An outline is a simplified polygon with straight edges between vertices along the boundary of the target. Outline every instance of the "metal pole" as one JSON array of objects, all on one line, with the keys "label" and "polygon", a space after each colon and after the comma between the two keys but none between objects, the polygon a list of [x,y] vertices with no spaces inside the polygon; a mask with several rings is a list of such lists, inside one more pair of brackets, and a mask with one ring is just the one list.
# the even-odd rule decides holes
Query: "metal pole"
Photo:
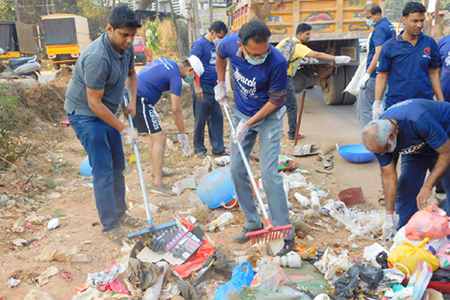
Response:
[{"label": "metal pole", "polygon": [[210,9],[209,14],[210,23],[209,25],[211,26],[213,22],[213,4],[212,0],[209,0],[209,11]]},{"label": "metal pole", "polygon": [[14,0],[15,9],[16,17],[16,21],[20,22],[21,21],[20,17],[20,13],[19,9],[18,2],[17,0]]}]

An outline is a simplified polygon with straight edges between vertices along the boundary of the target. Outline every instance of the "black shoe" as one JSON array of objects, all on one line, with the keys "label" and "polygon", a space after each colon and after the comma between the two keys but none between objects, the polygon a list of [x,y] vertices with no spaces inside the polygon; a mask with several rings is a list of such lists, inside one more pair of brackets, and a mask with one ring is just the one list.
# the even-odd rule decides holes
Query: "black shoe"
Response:
[{"label": "black shoe", "polygon": [[251,240],[251,238],[249,237],[247,237],[246,233],[251,232],[257,231],[263,229],[263,224],[261,224],[261,227],[256,229],[248,229],[244,228],[241,232],[234,236],[233,240],[236,242],[241,243],[245,243]]},{"label": "black shoe", "polygon": [[[298,135],[298,140],[303,139],[305,136],[301,134]],[[288,136],[288,140],[295,140],[295,135],[293,136]]]},{"label": "black shoe", "polygon": [[202,159],[206,157],[206,152],[199,152],[195,154],[197,158],[198,158]]},{"label": "black shoe", "polygon": [[[291,240],[284,240],[284,243],[285,241],[283,248],[275,255],[278,256],[283,256],[294,250],[296,246],[295,240],[293,239],[289,239]],[[273,256],[273,254],[272,250],[269,250],[268,253],[269,256]]]},{"label": "black shoe", "polygon": [[219,153],[214,153],[215,156],[229,156],[230,154],[224,150],[225,151],[223,151]]}]

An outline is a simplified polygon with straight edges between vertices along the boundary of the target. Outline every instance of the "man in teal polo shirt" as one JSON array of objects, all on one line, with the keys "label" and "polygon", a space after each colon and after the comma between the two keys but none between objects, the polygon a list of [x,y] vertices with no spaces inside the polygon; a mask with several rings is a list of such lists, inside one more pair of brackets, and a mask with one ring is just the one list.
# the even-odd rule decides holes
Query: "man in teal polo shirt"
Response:
[{"label": "man in teal polo shirt", "polygon": [[385,102],[386,109],[395,104],[404,100],[414,98],[433,99],[433,94],[440,100],[444,100],[443,94],[441,89],[439,69],[441,65],[438,48],[437,44],[433,38],[422,33],[425,21],[425,15],[426,9],[421,3],[415,2],[408,2],[404,8],[402,20],[405,30],[395,38],[389,40],[383,45],[379,60],[375,90],[375,101],[373,105],[373,119],[378,119],[380,115],[385,111],[381,101],[387,82],[389,86]]}]

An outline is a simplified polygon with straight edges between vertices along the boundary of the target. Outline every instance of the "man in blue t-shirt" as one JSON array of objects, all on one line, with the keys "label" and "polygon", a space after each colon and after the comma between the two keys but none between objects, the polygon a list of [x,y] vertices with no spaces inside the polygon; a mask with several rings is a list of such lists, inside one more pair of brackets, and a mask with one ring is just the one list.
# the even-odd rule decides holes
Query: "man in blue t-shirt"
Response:
[{"label": "man in blue t-shirt", "polygon": [[204,144],[204,134],[206,122],[208,125],[209,138],[212,148],[212,153],[219,156],[228,154],[225,150],[223,139],[223,115],[219,104],[215,100],[214,87],[217,82],[217,74],[215,62],[216,54],[216,47],[227,34],[228,30],[225,23],[221,21],[214,21],[211,26],[208,33],[196,41],[191,47],[190,56],[194,55],[200,59],[204,68],[204,72],[200,80],[200,84],[194,82],[191,88],[191,93],[193,101],[193,110],[195,119],[194,126],[194,152],[198,158],[205,158],[207,150]]},{"label": "man in blue t-shirt", "polygon": [[[400,217],[397,229],[402,228],[416,211],[425,207],[435,185],[441,180],[447,195],[447,199],[450,199],[450,176],[448,172],[450,165],[450,103],[423,99],[411,99],[392,106],[377,120],[372,121],[363,129],[362,136],[365,147],[370,151],[375,153],[381,167],[383,188],[385,192],[386,208],[386,220],[383,226],[383,239],[385,240],[395,233],[394,209]],[[402,153],[401,174],[397,181],[396,162],[397,155]],[[444,206],[446,213],[450,216],[450,204],[446,201]],[[435,166],[425,181],[427,171],[434,163]]]},{"label": "man in blue t-shirt", "polygon": [[182,81],[191,84],[201,76],[203,72],[203,67],[199,59],[194,56],[192,56],[180,63],[164,58],[159,58],[147,64],[138,74],[138,85],[137,94],[136,115],[133,121],[139,133],[145,134],[149,134],[149,148],[154,179],[153,184],[153,191],[160,193],[166,196],[171,196],[176,195],[162,182],[162,177],[170,175],[163,172],[164,151],[166,139],[166,135],[162,130],[160,123],[160,119],[154,107],[159,100],[163,91],[170,90],[173,117],[179,132],[177,136],[181,144],[183,153],[188,156],[190,155],[190,144],[185,130],[182,112],[181,103]]},{"label": "man in blue t-shirt", "polygon": [[439,54],[442,62],[441,77],[440,76],[442,90],[443,92],[444,100],[450,102],[450,35],[440,39],[438,43]]},{"label": "man in blue t-shirt", "polygon": [[374,3],[366,6],[364,10],[366,19],[366,23],[370,26],[374,26],[374,29],[370,37],[367,59],[367,69],[359,84],[361,89],[357,104],[357,113],[361,128],[368,124],[372,119],[372,106],[375,99],[375,90],[376,74],[375,70],[382,47],[385,42],[395,36],[396,32],[394,26],[384,17],[382,17],[382,11],[380,6]]},{"label": "man in blue t-shirt", "polygon": [[387,82],[389,87],[386,96],[385,104],[387,108],[396,103],[413,98],[418,98],[433,99],[433,93],[438,100],[444,100],[441,88],[439,69],[441,65],[437,44],[433,38],[425,35],[421,32],[424,26],[426,9],[421,3],[413,2],[408,2],[404,8],[402,20],[405,30],[395,38],[391,39],[384,44],[380,54],[375,91],[375,101],[373,105],[373,118],[376,119],[385,111],[381,101]]},{"label": "man in blue t-shirt", "polygon": [[[255,203],[249,180],[237,143],[241,143],[248,158],[259,134],[260,144],[260,166],[263,186],[266,193],[272,222],[275,227],[290,224],[287,202],[283,187],[283,181],[278,171],[278,158],[280,151],[280,141],[283,130],[283,118],[285,110],[287,78],[287,65],[283,54],[269,43],[270,31],[267,25],[262,20],[256,19],[243,24],[238,34],[231,34],[224,38],[217,48],[216,62],[218,77],[218,84],[215,88],[216,100],[227,109],[228,103],[228,95],[225,83],[225,73],[228,59],[231,65],[234,78],[234,98],[235,104],[232,108],[234,125],[236,129],[231,146],[231,173],[233,183],[240,206],[246,217],[243,231],[234,237],[235,242],[244,243],[250,240],[246,233],[258,230],[263,228]],[[280,256],[286,254],[295,248],[295,242],[293,236],[294,228],[285,239],[284,247],[276,254]]]},{"label": "man in blue t-shirt", "polygon": [[[66,94],[64,106],[73,129],[89,157],[89,163],[92,168],[94,196],[99,218],[103,226],[102,233],[105,237],[120,245],[127,240],[125,232],[121,229],[121,225],[139,227],[142,222],[126,214],[127,207],[125,199],[125,179],[123,174],[125,163],[121,134],[126,144],[133,148],[139,141],[137,135],[127,126],[118,119],[115,114],[122,100],[125,84],[129,91],[136,92],[138,83],[134,66],[134,53],[132,44],[137,30],[141,25],[137,16],[132,10],[125,6],[120,6],[111,10],[106,28],[107,31],[89,45],[78,58]],[[125,114],[136,115],[136,96],[131,96],[129,105],[125,109]]]}]

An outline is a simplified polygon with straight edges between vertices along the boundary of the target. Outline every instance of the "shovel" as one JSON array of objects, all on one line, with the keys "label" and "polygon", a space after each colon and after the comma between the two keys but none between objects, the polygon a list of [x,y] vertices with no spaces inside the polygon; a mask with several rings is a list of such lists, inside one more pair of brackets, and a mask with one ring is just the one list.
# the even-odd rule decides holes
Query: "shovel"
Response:
[{"label": "shovel", "polygon": [[[259,188],[255,180],[253,175],[247,158],[240,142],[238,142],[237,145],[243,161],[254,192],[259,204],[263,214],[266,224],[266,228],[261,230],[246,233],[246,236],[251,238],[252,245],[255,245],[269,242],[284,238],[288,236],[290,231],[292,228],[292,224],[274,227],[269,217],[259,192]],[[224,111],[230,124],[233,135],[236,133],[229,111],[227,106],[224,106]]]}]

